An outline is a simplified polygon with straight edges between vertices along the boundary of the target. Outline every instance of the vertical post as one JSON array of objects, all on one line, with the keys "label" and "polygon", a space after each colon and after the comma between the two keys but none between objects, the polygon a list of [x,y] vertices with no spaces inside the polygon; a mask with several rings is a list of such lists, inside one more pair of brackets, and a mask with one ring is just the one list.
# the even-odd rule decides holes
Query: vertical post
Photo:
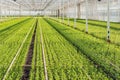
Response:
[{"label": "vertical post", "polygon": [[[55,8],[54,12],[55,10],[55,17],[57,20],[57,10]],[[58,8],[57,2],[55,2],[55,4],[56,6],[57,4],[56,8],[57,6]]]},{"label": "vertical post", "polygon": [[12,13],[13,19],[15,16],[15,12],[14,7]]},{"label": "vertical post", "polygon": [[58,16],[58,10],[56,10],[56,16],[58,20],[59,16],[58,18],[59,14]]},{"label": "vertical post", "polygon": [[58,14],[59,12],[59,17],[57,18],[60,18],[60,2],[58,1],[59,6],[58,11],[59,11]]},{"label": "vertical post", "polygon": [[86,0],[86,33],[88,33],[88,0]]},{"label": "vertical post", "polygon": [[9,5],[6,5],[5,14],[6,20],[8,16],[7,15],[7,6]]},{"label": "vertical post", "polygon": [[52,12],[52,19],[54,15],[53,9]]},{"label": "vertical post", "polygon": [[[92,18],[95,14],[96,17],[95,18],[95,20],[99,20],[98,16],[99,18],[99,12],[97,10],[98,5],[98,1],[96,0],[95,2],[95,6],[96,7],[92,6],[93,10],[92,8]],[[94,10],[96,10],[96,11],[94,15]],[[93,9],[93,7],[94,7],[94,8]]]},{"label": "vertical post", "polygon": [[60,2],[60,10],[61,14],[60,21],[62,24],[62,0]]},{"label": "vertical post", "polygon": [[78,9],[77,15],[79,19],[80,17],[80,3],[78,3],[77,6],[77,11]]},{"label": "vertical post", "polygon": [[0,0],[0,18],[2,21],[2,1]]},{"label": "vertical post", "polygon": [[[119,16],[120,18],[120,8],[118,12],[119,14],[118,18]],[[120,19],[119,17],[119,21],[120,23]]]},{"label": "vertical post", "polygon": [[58,7],[58,20],[60,15],[59,12],[60,14],[60,12]]},{"label": "vertical post", "polygon": [[[29,9],[29,16],[31,17],[32,16],[31,13],[31,9]],[[20,15],[21,15],[21,14],[20,13]]]},{"label": "vertical post", "polygon": [[59,9],[59,17],[58,18],[60,23],[60,18],[59,20],[60,16],[60,12],[61,14],[60,9],[60,2],[58,1],[59,6],[58,11]]},{"label": "vertical post", "polygon": [[63,5],[63,24],[64,22],[64,0],[62,0],[62,5],[63,3],[62,7]]},{"label": "vertical post", "polygon": [[10,3],[9,5],[9,14],[8,14],[10,18],[11,11],[10,13]]},{"label": "vertical post", "polygon": [[55,18],[55,11],[53,9],[53,18]]},{"label": "vertical post", "polygon": [[50,18],[52,18],[52,10],[50,10]]},{"label": "vertical post", "polygon": [[21,5],[19,5],[19,17],[21,17]]},{"label": "vertical post", "polygon": [[74,6],[75,10],[74,22],[74,28],[76,28],[76,24],[77,12],[77,0],[75,0]]},{"label": "vertical post", "polygon": [[107,0],[107,41],[110,42],[110,0]]},{"label": "vertical post", "polygon": [[[68,25],[70,25],[70,14],[69,10],[68,11]],[[70,0],[68,0],[68,9],[69,9],[70,6]]]},{"label": "vertical post", "polygon": [[55,18],[57,18],[57,10],[54,10],[55,14]]},{"label": "vertical post", "polygon": [[49,14],[50,16],[49,10],[47,10],[47,17],[49,20]]},{"label": "vertical post", "polygon": [[7,7],[5,10],[5,17],[7,20]]},{"label": "vertical post", "polygon": [[59,12],[58,14],[59,9],[58,11],[59,7],[58,6],[58,9],[56,11],[56,16],[58,20],[59,16]]},{"label": "vertical post", "polygon": [[51,10],[51,16],[53,19],[53,10]]},{"label": "vertical post", "polygon": [[12,18],[14,18],[14,6],[13,8],[14,4],[13,6],[11,4],[12,9],[11,7],[12,13]]},{"label": "vertical post", "polygon": [[56,15],[55,10],[53,10],[54,18],[56,18],[56,16],[55,13]]},{"label": "vertical post", "polygon": [[13,15],[14,11],[12,5],[10,6],[11,16],[13,18],[14,18]]},{"label": "vertical post", "polygon": [[55,14],[55,18],[57,18],[57,12],[58,11],[54,10]]}]

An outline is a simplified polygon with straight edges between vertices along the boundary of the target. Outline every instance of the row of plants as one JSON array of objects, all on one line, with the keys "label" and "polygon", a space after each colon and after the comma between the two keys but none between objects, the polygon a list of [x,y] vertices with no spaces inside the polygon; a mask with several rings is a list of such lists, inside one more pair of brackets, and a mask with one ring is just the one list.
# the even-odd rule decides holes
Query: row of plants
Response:
[{"label": "row of plants", "polygon": [[[11,30],[10,28],[7,32],[6,30],[4,34],[3,32],[0,38],[1,42],[0,43],[0,56],[1,54],[0,59],[0,79],[4,79],[3,78],[6,74],[5,80],[6,79],[7,80],[20,80],[21,77],[23,73],[23,68],[27,54],[30,43],[34,28],[35,19],[28,19],[30,20],[26,20],[21,23],[18,24],[20,25],[15,25]],[[6,73],[11,64],[12,62],[12,67],[10,69],[7,74]],[[13,61],[14,57],[15,59],[13,63]],[[15,57],[16,55],[16,59]]]},{"label": "row of plants", "polygon": [[50,19],[44,19],[55,29],[63,36],[71,43],[78,48],[78,50],[82,52],[85,55],[93,62],[99,67],[108,75],[112,78],[115,79],[119,80],[120,78],[120,56],[119,52],[120,54],[120,49],[119,47],[112,44],[110,44],[104,41],[94,37],[90,35],[86,35],[86,33],[82,32],[79,31],[65,25],[57,22]]},{"label": "row of plants", "polygon": [[[88,23],[91,25],[95,25],[101,27],[99,26],[106,28],[107,22],[105,21],[92,20],[88,20]],[[111,22],[111,29],[118,30],[120,30],[120,26],[119,28],[120,24],[120,23]],[[85,24],[86,23],[84,19],[78,19],[77,21]],[[71,20],[73,20],[72,18]]]},{"label": "row of plants", "polygon": [[[118,53],[119,53],[119,47],[115,47],[114,45],[107,44],[107,43],[103,41],[85,34],[85,33],[76,30],[72,28],[66,26],[60,23],[58,23],[52,20],[46,19],[46,22],[43,18],[39,18],[38,24],[35,41],[34,47],[34,51],[32,63],[31,74],[30,75],[30,80],[44,80],[45,78],[43,62],[42,50],[41,45],[42,47],[41,40],[41,30],[43,34],[44,43],[45,49],[44,47],[45,53],[46,63],[47,67],[48,75],[49,80],[54,80],[52,79],[59,80],[76,80],[88,80],[86,79],[93,80],[113,80],[110,78],[112,74],[112,78],[116,79],[120,79],[119,75],[120,67],[119,63],[120,63],[119,59],[120,57]],[[14,25],[13,27],[6,31],[2,32],[0,32],[1,37],[0,38],[1,42],[0,43],[0,56],[1,54],[0,58],[0,79],[2,79],[14,58],[16,54],[20,49],[20,51],[13,64],[9,72],[6,77],[6,80],[20,80],[23,74],[23,67],[26,66],[31,66],[31,65],[24,65],[26,60],[27,55],[31,40],[35,28],[35,24],[36,20],[34,19],[26,19],[28,20],[24,20],[20,23],[18,25]],[[99,68],[101,66],[109,73],[107,74],[104,73],[103,69]],[[23,45],[21,49],[20,48],[23,43]],[[87,57],[83,55],[83,54],[87,55]],[[87,59],[89,57],[91,60]],[[73,45],[70,44],[72,43]],[[93,60],[92,62],[90,61]]]},{"label": "row of plants", "polygon": [[[39,30],[37,34],[40,35],[40,31],[42,31],[43,34],[44,46],[47,69],[48,79],[51,80],[112,80],[111,78],[106,75],[105,74],[101,69],[97,69],[97,67],[91,62],[79,51],[72,45],[62,36],[50,25],[43,19],[41,18],[39,18],[39,27],[41,28],[37,30]],[[39,57],[42,56],[41,46],[40,38],[41,37],[37,36],[39,38],[35,41],[40,41],[36,44],[35,45],[35,52],[36,54],[40,55],[38,57],[35,57],[35,55],[34,53],[34,57],[33,62],[34,62],[35,62],[35,58],[36,58],[39,63],[36,67],[37,70],[36,71],[40,72],[35,75],[38,77],[34,79],[37,80],[42,80],[45,78],[40,76],[43,75],[43,63],[40,61],[44,61]],[[33,80],[35,76],[33,75],[32,78],[31,80]],[[38,65],[40,69],[37,69]],[[34,72],[35,70],[32,70],[33,73],[34,74]],[[33,66],[33,69],[35,69],[35,67]],[[36,63],[33,63],[33,65],[35,64]],[[37,50],[38,53],[36,53]],[[58,24],[57,26],[59,26]],[[38,45],[38,49],[37,47]],[[41,29],[43,30],[40,30]]]},{"label": "row of plants", "polygon": [[25,22],[26,23],[28,21],[32,20],[30,19],[27,19],[23,20],[13,25],[8,27],[4,27],[4,29],[0,31],[0,37],[1,35],[0,40],[1,42],[0,43],[4,43],[2,41],[8,40],[6,39],[11,35],[13,35],[16,30],[20,30],[18,29],[22,27],[20,26],[23,26]]},{"label": "row of plants", "polygon": [[40,33],[41,35],[40,28],[40,21],[38,21],[38,26],[37,27],[35,41],[34,48],[34,52],[33,56],[32,65],[30,77],[30,80],[45,80],[44,71],[44,67],[42,55],[42,49],[41,38]]},{"label": "row of plants", "polygon": [[[107,22],[106,21],[96,20],[88,19],[88,24],[92,25],[96,25],[97,26],[106,28]],[[120,22],[110,22],[111,26],[111,28],[115,30],[119,30],[120,29],[119,24],[120,26]],[[81,19],[77,18],[77,20],[76,18],[77,22],[83,23],[86,24],[86,19]],[[70,21],[74,21],[74,18],[69,18]],[[65,16],[64,20],[68,20],[67,16],[66,18]],[[56,18],[59,19],[64,19],[62,18]]]},{"label": "row of plants", "polygon": [[[88,24],[92,25],[96,25],[97,26],[106,28],[107,22],[107,21],[96,20],[88,19]],[[111,26],[111,29],[118,30],[120,29],[119,24],[120,26],[120,22],[110,22]],[[77,18],[77,20],[76,18],[77,22],[80,22],[86,24],[86,19],[81,19]],[[74,21],[74,18],[70,18],[69,20],[72,21]],[[64,20],[68,20],[69,19],[67,17],[65,18],[64,19]],[[59,19],[63,19],[63,18],[59,18]]]},{"label": "row of plants", "polygon": [[16,25],[18,23],[22,22],[24,20],[28,19],[30,17],[23,17],[21,18],[15,18],[11,20],[5,21],[1,23],[0,24],[0,31],[4,30],[6,28]]},{"label": "row of plants", "polygon": [[[106,22],[94,21],[90,20],[89,22],[88,29],[88,33],[93,36],[97,38],[102,39],[106,41],[107,39],[107,26]],[[111,43],[113,43],[117,45],[120,45],[120,34],[119,29],[120,31],[119,26],[120,24],[118,23],[111,23],[111,27],[112,26],[110,31],[110,35]],[[86,25],[85,20],[77,20],[76,26],[75,29],[77,29],[81,31],[85,32],[86,28]],[[74,20],[72,19],[70,19],[70,26],[74,28],[73,25],[74,27]],[[68,20],[66,18],[64,21],[65,24],[68,24]],[[51,18],[58,21],[62,20],[61,19]]]},{"label": "row of plants", "polygon": [[17,17],[1,17],[0,19],[0,23],[10,20],[14,19],[15,18]]}]

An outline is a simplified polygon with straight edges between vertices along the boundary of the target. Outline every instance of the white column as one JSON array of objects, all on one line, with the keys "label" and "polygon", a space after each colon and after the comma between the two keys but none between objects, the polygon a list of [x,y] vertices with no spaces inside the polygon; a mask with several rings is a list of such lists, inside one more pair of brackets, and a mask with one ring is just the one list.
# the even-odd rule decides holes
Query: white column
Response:
[{"label": "white column", "polygon": [[86,33],[88,33],[88,0],[86,0]]},{"label": "white column", "polygon": [[2,19],[2,1],[0,0],[0,19]]},{"label": "white column", "polygon": [[57,12],[58,11],[54,10],[55,18],[57,18]]},{"label": "white column", "polygon": [[61,12],[60,22],[62,22],[62,0],[59,2],[61,3],[60,6],[60,14]]},{"label": "white column", "polygon": [[[119,23],[120,21],[120,9],[119,7],[118,11]],[[118,4],[120,4],[120,0],[118,0]],[[120,5],[119,6],[120,8]]]},{"label": "white column", "polygon": [[63,24],[64,22],[64,0],[62,0],[62,5],[63,3],[62,7],[63,5],[63,17],[62,15],[63,19]]},{"label": "white column", "polygon": [[21,5],[19,5],[19,17],[21,17]]},{"label": "white column", "polygon": [[57,18],[60,18],[60,2],[58,2],[59,8],[58,6],[59,12],[59,17]]},{"label": "white column", "polygon": [[9,10],[8,14],[9,18],[11,13],[10,10],[10,6],[9,9],[7,10]]},{"label": "white column", "polygon": [[59,20],[59,9],[58,7],[57,13],[57,17]]},{"label": "white column", "polygon": [[70,0],[68,0],[68,25],[70,25],[70,14],[69,10],[70,4]]},{"label": "white column", "polygon": [[119,19],[119,23],[120,21],[120,8],[119,11],[119,17],[118,15]]},{"label": "white column", "polygon": [[110,42],[110,0],[107,0],[107,41]]},{"label": "white column", "polygon": [[77,6],[77,11],[78,9],[77,15],[79,19],[80,17],[80,13],[81,15],[80,8],[80,3],[78,3]]},{"label": "white column", "polygon": [[76,24],[77,12],[77,0],[75,0],[74,5],[75,10],[74,21],[74,28],[76,28]]}]

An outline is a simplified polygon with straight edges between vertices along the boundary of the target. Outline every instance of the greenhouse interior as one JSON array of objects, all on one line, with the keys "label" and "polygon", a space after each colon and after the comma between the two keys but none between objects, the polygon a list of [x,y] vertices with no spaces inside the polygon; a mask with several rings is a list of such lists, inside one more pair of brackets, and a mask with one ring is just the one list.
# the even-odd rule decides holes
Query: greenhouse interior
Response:
[{"label": "greenhouse interior", "polygon": [[120,0],[0,0],[0,80],[120,80]]}]

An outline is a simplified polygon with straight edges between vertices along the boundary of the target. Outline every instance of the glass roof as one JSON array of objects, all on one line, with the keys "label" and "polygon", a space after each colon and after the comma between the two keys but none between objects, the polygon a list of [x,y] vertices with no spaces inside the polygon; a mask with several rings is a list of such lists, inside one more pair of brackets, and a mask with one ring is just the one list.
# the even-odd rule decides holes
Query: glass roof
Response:
[{"label": "glass roof", "polygon": [[32,10],[36,10],[40,11],[41,10],[54,9],[59,8],[59,6],[69,1],[74,1],[72,0],[11,0],[13,1],[18,4],[19,4],[26,9]]},{"label": "glass roof", "polygon": [[[0,0],[0,7],[1,5],[4,9],[8,9],[11,8],[13,10],[20,10],[21,7],[21,9],[27,11],[25,10],[32,11],[36,11],[51,10],[57,10],[64,7],[68,6],[68,2],[70,2],[70,5],[73,6],[74,6],[75,1],[78,3],[85,3],[85,0]],[[105,2],[106,4],[107,0],[101,0],[99,3],[98,0],[88,0],[89,4],[90,3],[96,2],[97,5],[97,3],[101,5],[100,7],[102,7],[104,4]],[[110,1],[116,2],[119,0],[111,0]],[[92,3],[91,5],[93,5]]]}]

